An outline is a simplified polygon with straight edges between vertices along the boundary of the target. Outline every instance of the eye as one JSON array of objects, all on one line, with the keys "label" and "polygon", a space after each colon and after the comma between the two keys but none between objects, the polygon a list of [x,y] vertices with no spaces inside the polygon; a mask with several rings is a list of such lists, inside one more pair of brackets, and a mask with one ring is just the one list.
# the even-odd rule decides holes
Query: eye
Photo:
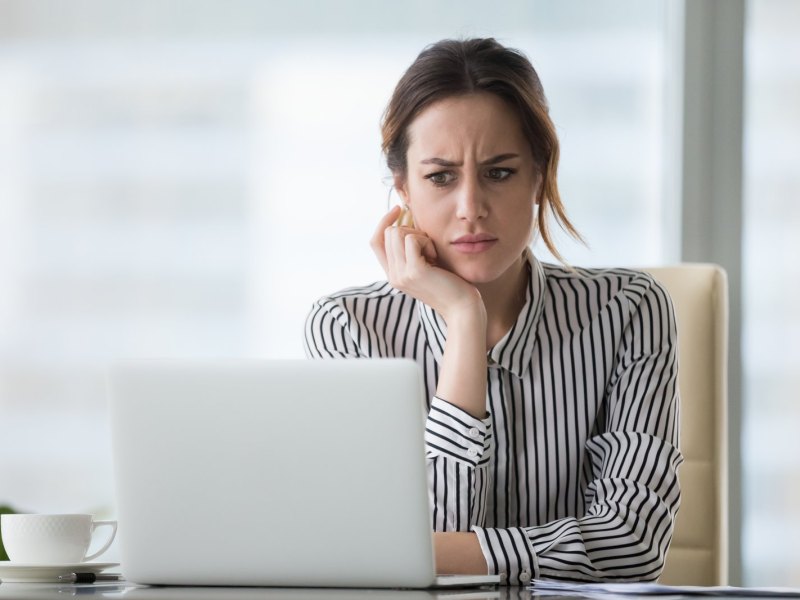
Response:
[{"label": "eye", "polygon": [[487,171],[487,177],[492,180],[497,181],[502,181],[513,175],[516,171],[516,169],[495,167],[491,168]]},{"label": "eye", "polygon": [[436,187],[442,187],[450,183],[455,179],[455,175],[449,171],[440,171],[425,175],[424,178],[432,182]]}]

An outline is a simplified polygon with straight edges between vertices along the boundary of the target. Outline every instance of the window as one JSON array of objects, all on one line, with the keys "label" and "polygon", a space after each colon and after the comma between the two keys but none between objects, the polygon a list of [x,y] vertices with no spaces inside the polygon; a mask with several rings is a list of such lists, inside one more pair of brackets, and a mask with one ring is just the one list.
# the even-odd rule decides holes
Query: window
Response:
[{"label": "window", "polygon": [[797,434],[800,412],[798,402],[800,347],[795,341],[800,335],[800,314],[797,309],[797,299],[800,294],[800,239],[797,234],[800,229],[800,176],[797,169],[797,158],[800,154],[800,112],[800,38],[796,29],[800,18],[800,5],[790,0],[761,0],[748,3],[745,63],[745,151],[743,269],[743,334],[744,392],[742,454],[743,470],[743,565],[746,584],[800,586],[800,549],[796,541],[800,526],[800,486],[797,475],[800,465],[800,439]]},{"label": "window", "polygon": [[41,0],[7,0],[0,5],[0,477],[0,499],[24,510],[114,513],[103,370],[111,360],[140,356],[302,356],[302,323],[312,301],[322,294],[384,277],[367,244],[378,219],[387,209],[388,186],[379,148],[379,118],[396,80],[425,44],[446,37],[491,35],[526,52],[540,72],[562,141],[561,187],[571,217],[590,242],[591,251],[564,241],[564,256],[575,264],[654,264],[674,259],[677,233],[664,224],[679,211],[664,192],[664,152],[666,3],[662,1],[610,0],[579,6],[554,0],[508,2],[500,12],[481,2],[420,4],[403,12],[390,2],[266,3],[242,0],[227,3],[195,2],[189,15],[183,2],[88,1],[73,5]]}]

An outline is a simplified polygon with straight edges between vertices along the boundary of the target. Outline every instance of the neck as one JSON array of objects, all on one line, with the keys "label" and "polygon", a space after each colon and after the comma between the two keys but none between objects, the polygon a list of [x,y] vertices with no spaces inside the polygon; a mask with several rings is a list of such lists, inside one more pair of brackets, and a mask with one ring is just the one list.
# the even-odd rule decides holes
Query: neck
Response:
[{"label": "neck", "polygon": [[476,286],[480,292],[486,309],[487,319],[487,350],[492,347],[509,331],[516,321],[525,303],[528,280],[527,258],[522,254],[517,261],[497,280]]}]

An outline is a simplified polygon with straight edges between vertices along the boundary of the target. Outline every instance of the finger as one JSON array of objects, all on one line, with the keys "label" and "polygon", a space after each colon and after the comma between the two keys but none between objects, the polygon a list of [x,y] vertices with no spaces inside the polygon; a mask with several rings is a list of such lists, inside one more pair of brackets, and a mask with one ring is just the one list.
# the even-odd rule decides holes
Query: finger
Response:
[{"label": "finger", "polygon": [[414,235],[419,238],[421,238],[419,246],[422,254],[429,263],[435,263],[438,257],[438,254],[435,245],[427,234],[418,229],[400,226],[400,227],[395,228],[404,235]]},{"label": "finger", "polygon": [[404,248],[405,260],[409,269],[419,272],[421,270],[430,266],[426,255],[431,251],[425,248],[432,245],[432,241],[427,236],[416,234],[409,234],[404,237]]},{"label": "finger", "polygon": [[380,263],[384,270],[387,271],[387,263],[385,241],[385,232],[396,220],[401,210],[399,206],[395,206],[385,215],[381,219],[378,224],[370,241],[370,244]]},{"label": "finger", "polygon": [[397,220],[402,210],[399,205],[395,205],[392,209],[381,218],[375,231],[373,239],[378,238],[382,240],[383,238],[383,233],[386,228],[392,226]]},{"label": "finger", "polygon": [[434,264],[436,263],[438,256],[435,244],[431,239],[426,236],[427,243],[423,247],[423,256],[427,259],[429,263]]},{"label": "finger", "polygon": [[405,238],[410,235],[431,242],[430,244],[424,243],[419,243],[417,252],[423,252],[430,258],[435,259],[436,253],[431,241],[425,233],[415,228],[400,225],[385,229],[385,240],[391,240],[386,242],[387,253],[390,252],[394,255],[394,262],[396,266],[402,268],[406,262],[406,253]]},{"label": "finger", "polygon": [[388,271],[390,278],[397,275],[405,270],[406,260],[403,238],[407,235],[398,228],[392,227],[388,227],[385,231],[385,244],[388,267]]}]

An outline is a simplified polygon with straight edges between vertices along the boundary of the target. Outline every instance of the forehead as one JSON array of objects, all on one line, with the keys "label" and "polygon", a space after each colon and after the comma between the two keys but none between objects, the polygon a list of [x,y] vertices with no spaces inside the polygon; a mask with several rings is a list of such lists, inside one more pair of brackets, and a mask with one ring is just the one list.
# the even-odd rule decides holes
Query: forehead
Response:
[{"label": "forehead", "polygon": [[465,154],[497,154],[511,152],[526,154],[529,148],[517,113],[504,100],[493,94],[482,92],[473,94],[452,97],[440,100],[425,108],[412,122],[408,129],[409,139],[409,156],[418,157],[422,155],[446,158],[456,158]]}]

